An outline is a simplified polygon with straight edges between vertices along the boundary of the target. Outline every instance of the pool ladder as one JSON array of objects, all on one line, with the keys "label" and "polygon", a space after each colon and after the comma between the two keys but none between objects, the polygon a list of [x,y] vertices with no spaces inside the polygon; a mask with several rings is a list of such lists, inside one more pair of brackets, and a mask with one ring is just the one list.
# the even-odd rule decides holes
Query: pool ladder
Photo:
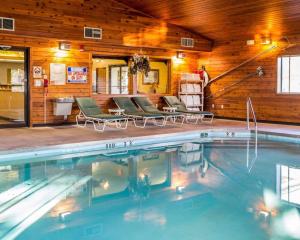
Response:
[{"label": "pool ladder", "polygon": [[246,103],[247,111],[247,128],[250,132],[251,129],[250,124],[250,116],[252,113],[252,116],[254,124],[255,130],[254,128],[255,138],[255,145],[254,156],[252,160],[250,160],[250,142],[251,141],[247,140],[247,168],[249,173],[250,173],[258,157],[258,128],[256,116],[253,106],[252,101],[250,97],[249,96]]}]

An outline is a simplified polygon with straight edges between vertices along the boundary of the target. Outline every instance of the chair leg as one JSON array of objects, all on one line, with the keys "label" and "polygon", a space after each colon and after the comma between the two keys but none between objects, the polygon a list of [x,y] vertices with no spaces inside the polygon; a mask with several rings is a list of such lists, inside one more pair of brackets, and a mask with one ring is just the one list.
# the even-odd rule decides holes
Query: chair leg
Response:
[{"label": "chair leg", "polygon": [[[97,125],[95,121],[93,121],[94,130],[99,132],[103,132],[104,131],[107,124],[107,121],[104,121],[102,125],[102,127],[99,120],[98,122],[97,120]],[[97,126],[101,126],[100,128]]]},{"label": "chair leg", "polygon": [[115,121],[116,127],[116,128],[121,129],[127,129],[128,123],[128,118],[124,120],[124,127],[123,125],[122,127],[122,122],[123,120],[117,120]]},{"label": "chair leg", "polygon": [[183,126],[185,121],[186,121],[186,116],[183,116],[181,117],[182,119],[180,126],[182,127]]},{"label": "chair leg", "polygon": [[208,117],[208,120],[204,120],[205,118],[205,116],[203,116],[202,120],[200,121],[205,122],[212,124],[214,117],[214,115],[210,115],[210,117]]},{"label": "chair leg", "polygon": [[158,123],[156,118],[153,118],[154,125],[162,127],[166,126],[167,121],[167,117],[163,117],[162,120],[162,124],[160,124]]},{"label": "chair leg", "polygon": [[137,121],[137,118],[133,118],[133,120],[135,127],[140,128],[145,128],[148,121],[148,118],[143,119],[143,125],[138,125],[136,121]]},{"label": "chair leg", "polygon": [[[186,119],[186,123],[191,124],[195,124],[195,126],[198,122],[199,121],[199,117],[196,115],[186,115],[188,116],[184,119]],[[193,121],[188,120],[188,117],[191,117],[196,119],[197,120]]]},{"label": "chair leg", "polygon": [[[178,125],[183,126],[183,125],[186,120],[184,115],[182,116],[167,116],[166,118],[166,122],[168,119],[172,119],[169,121],[171,122],[175,125]],[[181,118],[181,122],[177,123],[177,121],[180,117]]]},{"label": "chair leg", "polygon": [[[76,116],[76,123],[77,127],[80,127],[85,128],[87,125],[87,119],[83,118],[85,117],[80,113],[77,115]],[[80,119],[85,119],[85,120],[84,124],[82,125],[79,123]]]}]

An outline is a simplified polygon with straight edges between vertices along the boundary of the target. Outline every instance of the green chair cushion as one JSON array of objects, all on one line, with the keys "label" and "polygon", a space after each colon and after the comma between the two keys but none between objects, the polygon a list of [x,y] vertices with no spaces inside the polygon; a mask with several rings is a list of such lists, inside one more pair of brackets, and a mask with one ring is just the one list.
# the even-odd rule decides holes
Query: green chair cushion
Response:
[{"label": "green chair cushion", "polygon": [[162,117],[164,116],[160,113],[151,113],[138,111],[136,112],[126,112],[126,114],[131,115],[139,116],[144,117],[152,117],[157,118]]},{"label": "green chair cushion", "polygon": [[176,96],[164,96],[165,101],[167,102],[169,106],[178,108],[175,110],[181,112],[185,111],[188,111],[184,103],[179,100]]},{"label": "green chair cushion", "polygon": [[159,111],[147,97],[133,97],[134,100],[144,112],[159,112]]},{"label": "green chair cushion", "polygon": [[180,113],[176,113],[166,112],[158,110],[153,104],[147,97],[133,97],[134,101],[144,110],[142,111],[155,114],[157,114],[165,116],[177,116],[181,115]]},{"label": "green chair cushion", "polygon": [[135,105],[131,100],[129,97],[114,97],[113,99],[118,107],[125,110],[125,113],[128,114],[130,112],[141,112]]},{"label": "green chair cushion", "polygon": [[178,112],[186,113],[190,114],[201,115],[213,115],[213,113],[212,112],[204,111],[194,111],[190,110],[182,111],[178,110]]},{"label": "green chair cushion", "polygon": [[98,114],[96,115],[91,115],[88,117],[98,118],[96,119],[110,120],[125,119],[125,118],[126,117],[117,115],[105,114]]},{"label": "green chair cushion", "polygon": [[76,101],[81,111],[87,116],[102,114],[103,113],[100,108],[97,104],[95,100],[95,99],[88,97],[79,97],[81,98],[76,98]]}]

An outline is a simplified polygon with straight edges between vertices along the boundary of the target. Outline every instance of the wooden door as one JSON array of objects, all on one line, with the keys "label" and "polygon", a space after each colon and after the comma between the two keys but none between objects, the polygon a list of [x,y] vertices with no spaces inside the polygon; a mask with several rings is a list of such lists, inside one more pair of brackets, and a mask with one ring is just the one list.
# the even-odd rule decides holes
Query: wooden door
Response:
[{"label": "wooden door", "polygon": [[107,76],[106,78],[107,72],[106,74],[107,70],[106,68],[97,68],[96,71],[96,85],[97,93],[102,93],[106,94],[107,92]]}]

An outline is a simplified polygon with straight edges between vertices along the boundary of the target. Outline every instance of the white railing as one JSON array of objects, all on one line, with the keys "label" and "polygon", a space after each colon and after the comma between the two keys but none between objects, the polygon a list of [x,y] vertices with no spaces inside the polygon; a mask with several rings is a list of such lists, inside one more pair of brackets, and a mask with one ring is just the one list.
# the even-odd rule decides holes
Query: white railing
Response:
[{"label": "white railing", "polygon": [[249,158],[250,152],[250,144],[248,140],[247,143],[247,168],[249,172],[250,173],[258,157],[258,128],[256,116],[253,106],[251,98],[249,97],[247,100],[246,104],[247,108],[247,129],[250,130],[251,130],[250,123],[250,115],[252,114],[255,130],[255,153],[254,157],[251,162],[250,160],[250,156]]},{"label": "white railing", "polygon": [[249,131],[250,129],[250,114],[252,113],[254,125],[255,127],[255,134],[257,135],[258,128],[257,123],[256,115],[253,107],[252,101],[250,97],[248,97],[246,105],[247,107],[247,127]]}]

